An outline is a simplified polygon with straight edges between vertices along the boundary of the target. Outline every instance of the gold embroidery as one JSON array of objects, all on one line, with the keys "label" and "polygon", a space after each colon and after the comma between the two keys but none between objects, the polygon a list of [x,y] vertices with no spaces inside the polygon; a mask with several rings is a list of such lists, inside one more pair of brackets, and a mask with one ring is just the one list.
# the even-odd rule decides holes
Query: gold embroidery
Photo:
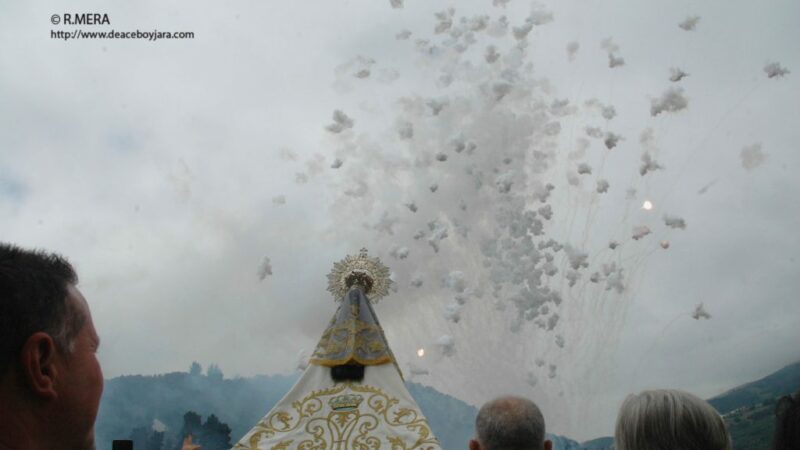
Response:
[{"label": "gold embroidery", "polygon": [[[263,437],[269,439],[280,433],[288,433],[302,430],[306,438],[296,444],[295,450],[373,450],[381,448],[381,437],[370,434],[379,427],[381,421],[397,431],[403,430],[416,436],[415,442],[407,443],[396,434],[385,437],[391,450],[430,450],[439,449],[438,441],[433,436],[425,418],[416,410],[406,407],[399,407],[400,400],[387,394],[377,387],[352,383],[339,383],[330,388],[312,392],[301,400],[292,403],[292,411],[275,411],[257,424],[247,437],[233,447],[237,450],[255,450]],[[350,410],[330,411],[326,414],[322,413],[324,406],[333,400],[344,396],[334,397],[346,390],[365,395],[367,401],[359,408]],[[293,440],[284,440],[272,447],[271,450],[288,450]]]}]

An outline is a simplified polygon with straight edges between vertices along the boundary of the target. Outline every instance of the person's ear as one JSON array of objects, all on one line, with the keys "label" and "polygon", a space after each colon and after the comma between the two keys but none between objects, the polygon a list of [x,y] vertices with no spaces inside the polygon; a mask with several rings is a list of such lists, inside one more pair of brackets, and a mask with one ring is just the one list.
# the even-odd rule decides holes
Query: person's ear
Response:
[{"label": "person's ear", "polygon": [[20,355],[20,359],[23,381],[35,396],[47,400],[57,399],[57,393],[55,387],[58,374],[56,363],[58,350],[51,336],[43,332],[37,332],[30,336],[23,346]]},{"label": "person's ear", "polygon": [[546,450],[552,450],[553,446],[553,444],[551,440],[545,440],[544,443],[543,449]]},{"label": "person's ear", "polygon": [[481,447],[479,442],[475,439],[471,439],[469,442],[469,450],[481,450]]}]

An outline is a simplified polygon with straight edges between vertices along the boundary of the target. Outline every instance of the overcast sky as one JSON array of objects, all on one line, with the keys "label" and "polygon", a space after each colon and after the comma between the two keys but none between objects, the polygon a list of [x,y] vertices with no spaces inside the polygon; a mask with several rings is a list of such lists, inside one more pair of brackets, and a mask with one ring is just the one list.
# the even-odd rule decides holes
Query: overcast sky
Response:
[{"label": "overcast sky", "polygon": [[[627,393],[647,388],[674,386],[708,398],[800,359],[797,253],[800,249],[800,151],[800,81],[800,5],[796,2],[587,0],[532,3],[520,0],[446,2],[409,0],[400,9],[383,0],[297,2],[73,2],[4,2],[0,16],[0,240],[62,252],[76,265],[103,344],[100,355],[106,377],[187,370],[192,361],[219,364],[227,376],[293,372],[301,351],[311,351],[336,306],[325,288],[331,264],[365,245],[392,268],[399,288],[376,308],[406,376],[477,405],[495,395],[512,392],[530,396],[542,405],[551,431],[582,439],[612,434],[616,410]],[[588,265],[574,289],[567,286],[568,258],[558,253],[558,274],[547,283],[563,297],[558,325],[550,332],[529,321],[514,325],[517,312],[505,293],[492,298],[489,272],[501,267],[484,261],[479,240],[496,232],[497,177],[516,169],[513,188],[553,182],[552,216],[545,235],[588,254]],[[112,24],[82,30],[192,31],[194,40],[51,40],[50,31],[78,28],[50,24],[51,14],[107,12]],[[448,32],[435,35],[436,13],[453,6],[455,27],[462,16],[508,17],[509,33],[499,38],[476,33],[477,44],[458,61],[447,49]],[[515,63],[513,27],[522,27],[533,10],[537,19],[514,76],[484,69],[484,47],[495,44],[508,68]],[[472,193],[473,178],[460,179],[467,156],[447,149],[448,161],[435,160],[440,144],[463,132],[480,145],[467,167],[482,173],[491,189]],[[612,260],[624,268],[625,287],[620,293],[588,279]],[[687,108],[652,116],[651,103],[675,86],[682,88]],[[574,112],[544,118],[519,111],[567,98]],[[451,226],[437,253],[426,242],[434,219]],[[526,147],[552,152],[549,169],[536,174]],[[481,80],[514,79],[508,98],[485,100],[494,86]],[[336,108],[344,111],[356,124],[340,133],[326,131]],[[470,300],[453,307],[454,272],[463,272]],[[613,150],[587,135],[586,126],[623,136]],[[437,120],[423,104],[429,98],[451,98],[451,104]],[[540,125],[558,120],[560,133],[539,142]],[[664,168],[642,176],[639,172],[644,152]],[[776,61],[790,73],[769,79],[763,67]],[[664,213],[685,219],[685,230],[664,226]],[[607,37],[625,65],[609,68]],[[605,119],[591,100],[614,107],[616,116]],[[701,301],[712,318],[696,320],[690,315]],[[259,266],[269,256],[273,273],[260,281]],[[690,74],[678,83],[668,80],[673,66]],[[534,209],[541,207],[527,190],[516,194]],[[647,225],[652,234],[632,240],[634,227]],[[611,184],[606,195],[594,191],[600,178]],[[700,17],[692,31],[678,26],[692,16]],[[392,247],[410,249],[407,259],[391,255]],[[621,254],[606,249],[611,239],[622,242]],[[576,175],[581,162],[592,168],[592,174]],[[413,124],[414,137],[403,137],[404,124]],[[441,80],[447,69],[455,76],[451,86]],[[411,237],[419,228],[429,233],[419,241]],[[412,32],[408,40],[395,38],[403,29]],[[414,200],[419,213],[403,205]],[[640,208],[649,199],[654,210]]]}]

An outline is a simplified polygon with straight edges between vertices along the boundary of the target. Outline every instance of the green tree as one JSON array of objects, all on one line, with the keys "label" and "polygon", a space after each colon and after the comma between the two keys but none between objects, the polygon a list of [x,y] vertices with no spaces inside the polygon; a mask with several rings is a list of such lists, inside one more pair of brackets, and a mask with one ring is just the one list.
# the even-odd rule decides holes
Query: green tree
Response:
[{"label": "green tree", "polygon": [[187,411],[183,417],[183,425],[177,437],[174,449],[179,450],[182,448],[184,438],[186,438],[190,433],[193,437],[197,437],[201,434],[202,428],[202,417],[198,414],[192,411]]},{"label": "green tree", "polygon": [[219,366],[215,364],[210,364],[207,369],[207,376],[210,381],[223,381],[223,373]]},{"label": "green tree", "polygon": [[203,450],[227,450],[232,447],[230,434],[231,430],[229,426],[221,421],[213,414],[211,414],[203,425],[200,437]]},{"label": "green tree", "polygon": [[194,361],[193,361],[190,367],[189,373],[193,376],[200,376],[202,373],[202,367],[198,362]]}]

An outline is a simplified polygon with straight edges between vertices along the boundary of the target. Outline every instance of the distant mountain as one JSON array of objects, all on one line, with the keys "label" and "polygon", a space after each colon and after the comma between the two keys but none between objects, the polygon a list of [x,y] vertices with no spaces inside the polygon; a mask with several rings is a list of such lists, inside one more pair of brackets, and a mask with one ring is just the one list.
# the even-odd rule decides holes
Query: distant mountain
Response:
[{"label": "distant mountain", "polygon": [[[194,369],[192,373],[179,372],[153,376],[124,376],[107,380],[96,427],[98,450],[110,450],[112,439],[128,439],[134,428],[148,427],[166,428],[163,450],[173,450],[177,444],[184,413],[194,411],[205,418],[212,414],[230,426],[232,442],[238,440],[282,398],[299,378],[299,374],[227,379],[216,369],[205,376]],[[774,406],[779,397],[800,390],[800,361],[759,380],[733,389],[708,401],[724,416],[734,442],[734,450],[767,450],[771,442],[774,423]],[[445,450],[466,449],[474,433],[474,421],[477,414],[476,408],[458,399],[417,383],[408,382],[408,389],[419,405]],[[560,436],[549,435],[556,450],[613,450],[613,437],[603,437],[582,443]]]},{"label": "distant mountain", "polygon": [[[279,375],[248,378],[224,379],[220,371],[212,376],[193,373],[176,372],[162,375],[150,376],[132,375],[107,380],[96,426],[97,449],[110,450],[113,439],[128,439],[135,428],[155,426],[165,430],[164,450],[174,449],[178,443],[184,412],[193,411],[205,418],[213,414],[230,427],[232,442],[236,442],[282,398],[299,378],[299,374],[284,376]],[[409,382],[407,386],[445,450],[466,449],[474,433],[474,423],[478,409],[460,400],[423,385]],[[559,436],[547,436],[554,441],[555,450],[583,450],[578,442]]]},{"label": "distant mountain", "polygon": [[771,401],[778,397],[800,391],[800,361],[780,369],[774,373],[756,381],[739,386],[707,401],[721,413],[726,414],[739,408],[751,406],[766,401]]},{"label": "distant mountain", "polygon": [[611,437],[603,437],[584,442],[580,445],[582,450],[614,450],[614,439]]}]

